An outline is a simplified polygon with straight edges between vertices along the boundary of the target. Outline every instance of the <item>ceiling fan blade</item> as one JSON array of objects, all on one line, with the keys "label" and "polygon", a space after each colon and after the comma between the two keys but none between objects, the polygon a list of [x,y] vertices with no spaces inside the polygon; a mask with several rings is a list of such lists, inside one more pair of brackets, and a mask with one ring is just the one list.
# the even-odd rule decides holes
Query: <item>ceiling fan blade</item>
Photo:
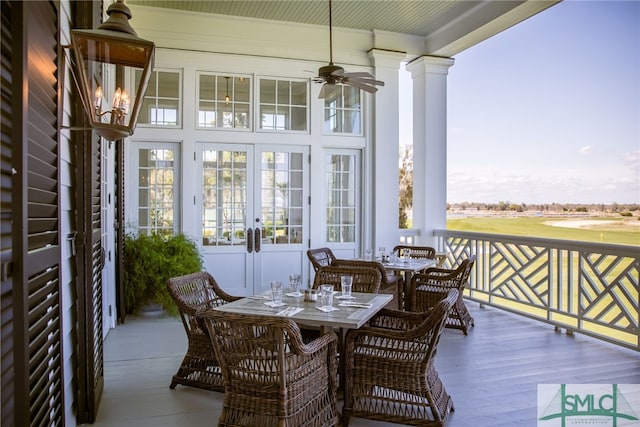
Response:
[{"label": "ceiling fan blade", "polygon": [[366,78],[375,79],[375,76],[367,72],[347,72],[349,73],[344,73],[344,76],[347,77],[362,77]]},{"label": "ceiling fan blade", "polygon": [[373,85],[384,86],[384,82],[378,80],[366,78],[361,78],[357,77],[353,78],[354,77],[350,77],[346,80],[352,81],[356,81],[364,84]]},{"label": "ceiling fan blade", "polygon": [[344,83],[344,84],[358,88],[370,93],[375,93],[378,89],[375,87],[357,80],[349,80],[345,82]]},{"label": "ceiling fan blade", "polygon": [[325,92],[327,84],[323,84],[319,93],[318,99],[319,98],[321,99],[325,97]]}]

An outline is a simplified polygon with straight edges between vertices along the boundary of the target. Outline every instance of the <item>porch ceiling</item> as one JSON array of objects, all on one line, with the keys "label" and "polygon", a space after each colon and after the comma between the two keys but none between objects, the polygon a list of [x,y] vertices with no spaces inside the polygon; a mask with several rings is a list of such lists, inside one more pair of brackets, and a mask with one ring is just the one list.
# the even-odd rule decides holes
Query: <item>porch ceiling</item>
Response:
[{"label": "porch ceiling", "polygon": [[[425,38],[425,50],[422,54],[451,56],[526,19],[559,2],[559,0],[521,1],[473,1],[349,0],[333,0],[333,26],[359,30],[380,31],[410,35]],[[130,4],[192,12],[245,17],[275,21],[327,26],[329,22],[328,1],[323,0],[127,0]]]}]

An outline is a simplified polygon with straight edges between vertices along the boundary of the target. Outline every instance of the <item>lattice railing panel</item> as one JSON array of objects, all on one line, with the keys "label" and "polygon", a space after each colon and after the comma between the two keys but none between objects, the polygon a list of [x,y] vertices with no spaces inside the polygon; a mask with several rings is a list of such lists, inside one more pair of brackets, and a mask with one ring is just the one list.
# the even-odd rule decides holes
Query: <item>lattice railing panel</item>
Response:
[{"label": "lattice railing panel", "polygon": [[475,255],[477,260],[464,297],[486,304],[498,307],[553,324],[571,331],[576,331],[640,351],[640,249],[636,246],[619,245],[512,236],[444,230],[436,230],[435,234],[438,239],[438,250],[447,252],[446,267],[453,267],[469,256]]}]

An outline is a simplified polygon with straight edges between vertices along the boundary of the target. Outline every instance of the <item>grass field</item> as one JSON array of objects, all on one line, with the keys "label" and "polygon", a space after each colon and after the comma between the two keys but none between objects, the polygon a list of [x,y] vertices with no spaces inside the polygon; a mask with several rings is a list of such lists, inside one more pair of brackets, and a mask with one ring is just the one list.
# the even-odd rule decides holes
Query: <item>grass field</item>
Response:
[{"label": "grass field", "polygon": [[452,218],[447,219],[447,228],[451,230],[480,232],[524,236],[595,242],[600,243],[609,243],[640,246],[640,220],[636,217],[629,218],[613,217],[531,217],[527,216],[517,217],[487,216]]}]

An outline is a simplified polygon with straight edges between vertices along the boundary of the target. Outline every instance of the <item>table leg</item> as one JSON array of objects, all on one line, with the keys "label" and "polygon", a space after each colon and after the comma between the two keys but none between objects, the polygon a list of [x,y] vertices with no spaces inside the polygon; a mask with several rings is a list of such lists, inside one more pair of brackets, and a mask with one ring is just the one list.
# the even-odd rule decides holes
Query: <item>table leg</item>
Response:
[{"label": "table leg", "polygon": [[402,301],[403,301],[404,307],[403,307],[405,311],[409,311],[411,307],[410,294],[409,290],[410,291],[412,276],[412,272],[410,271],[405,271],[404,274],[404,289]]}]

